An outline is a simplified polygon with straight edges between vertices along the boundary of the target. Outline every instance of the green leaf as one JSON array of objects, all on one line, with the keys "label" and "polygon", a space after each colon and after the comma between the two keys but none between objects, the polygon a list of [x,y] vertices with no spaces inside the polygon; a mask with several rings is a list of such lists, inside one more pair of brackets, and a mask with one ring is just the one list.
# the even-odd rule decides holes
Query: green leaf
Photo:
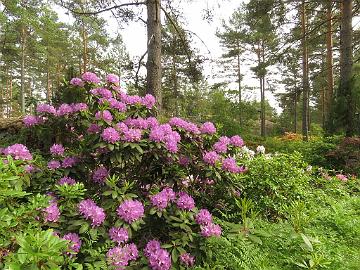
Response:
[{"label": "green leaf", "polygon": [[307,236],[302,233],[300,234],[308,250],[312,252],[313,251],[313,247],[310,241]]}]

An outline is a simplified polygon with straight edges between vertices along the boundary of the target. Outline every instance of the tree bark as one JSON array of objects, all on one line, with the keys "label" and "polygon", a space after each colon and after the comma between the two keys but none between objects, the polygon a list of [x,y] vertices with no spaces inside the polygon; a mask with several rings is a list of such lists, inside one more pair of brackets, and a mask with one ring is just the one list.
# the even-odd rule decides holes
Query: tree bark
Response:
[{"label": "tree bark", "polygon": [[240,55],[240,51],[239,44],[237,44],[237,51],[238,49],[237,56],[237,70],[238,88],[238,97],[239,115],[239,120],[240,128],[242,128],[242,95],[241,78],[241,68]]},{"label": "tree bark", "polygon": [[296,84],[295,86],[294,101],[294,133],[297,133],[297,95]]},{"label": "tree bark", "polygon": [[327,86],[326,91],[324,94],[324,115],[323,126],[327,127],[326,126],[329,120],[332,106],[332,102],[334,89],[333,63],[333,50],[332,27],[333,20],[332,15],[332,2],[333,1],[329,0],[328,1],[326,9],[327,17],[326,15],[327,23],[326,44],[327,52],[326,57],[327,79]]},{"label": "tree bark", "polygon": [[148,55],[146,67],[147,67],[147,76],[146,93],[154,95],[157,100],[158,110],[161,113],[162,105],[161,78],[162,78],[161,55],[161,15],[160,17],[161,5],[160,0],[147,0],[147,41]]},{"label": "tree bark", "polygon": [[308,104],[309,96],[309,88],[308,65],[308,51],[307,47],[306,28],[306,17],[305,0],[302,0],[301,8],[301,12],[302,44],[302,48],[303,54],[302,59],[303,79],[302,77],[303,91],[303,100],[302,123],[302,131],[303,139],[304,141],[308,141],[309,137],[308,132],[309,128],[308,123],[309,125],[308,116],[309,116],[308,112],[308,108],[309,102]]},{"label": "tree bark", "polygon": [[25,114],[25,68],[26,48],[26,30],[24,26],[23,26],[21,30],[21,75],[20,73],[21,79],[20,99],[21,113],[24,114]]},{"label": "tree bark", "polygon": [[51,98],[51,90],[50,75],[50,70],[49,63],[48,61],[47,70],[47,89],[46,96],[47,102],[50,102]]},{"label": "tree bark", "polygon": [[88,64],[88,60],[87,39],[87,35],[85,27],[85,24],[83,20],[82,23],[82,30],[83,47],[83,72],[84,74],[87,70]]},{"label": "tree bark", "polygon": [[350,136],[354,134],[355,130],[354,112],[355,108],[354,103],[352,92],[351,82],[352,74],[353,57],[352,50],[352,7],[353,5],[352,0],[343,0],[342,3],[341,17],[340,44],[340,73],[339,90],[337,95],[337,99],[341,102],[340,107],[341,105],[343,111],[343,115],[339,115],[342,119],[342,125],[344,126],[347,136]]}]

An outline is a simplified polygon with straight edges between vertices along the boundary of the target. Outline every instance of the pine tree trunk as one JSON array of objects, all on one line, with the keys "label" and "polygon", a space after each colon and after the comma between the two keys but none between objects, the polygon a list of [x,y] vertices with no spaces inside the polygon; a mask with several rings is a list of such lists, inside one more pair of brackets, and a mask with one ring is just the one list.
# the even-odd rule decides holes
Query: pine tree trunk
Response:
[{"label": "pine tree trunk", "polygon": [[48,62],[47,71],[47,87],[46,98],[49,103],[51,99],[51,90],[50,75],[49,64]]},{"label": "pine tree trunk", "polygon": [[161,112],[162,106],[161,77],[162,79],[161,54],[161,23],[160,10],[161,12],[160,0],[147,0],[147,37],[148,55],[146,67],[147,69],[147,78],[146,93],[151,94],[155,96],[157,100],[158,108],[159,112]]},{"label": "pine tree trunk", "polygon": [[25,53],[26,47],[26,32],[25,27],[22,27],[21,34],[21,75],[20,73],[21,79],[20,99],[21,113],[24,114],[25,114],[25,65],[26,51]]},{"label": "pine tree trunk", "polygon": [[332,106],[332,102],[334,89],[333,64],[333,48],[332,29],[332,25],[333,21],[332,16],[332,1],[328,0],[327,7],[326,6],[327,19],[327,23],[326,44],[327,52],[326,57],[327,79],[327,86],[326,91],[324,94],[324,115],[323,126],[327,126],[330,119],[330,114]]},{"label": "pine tree trunk", "polygon": [[297,133],[297,92],[295,89],[294,100],[294,133]]},{"label": "pine tree trunk", "polygon": [[176,63],[176,59],[175,52],[172,56],[172,75],[173,85],[173,89],[175,100],[175,112],[176,116],[179,116],[179,103],[178,99],[179,99],[178,87],[177,72]]},{"label": "pine tree trunk", "polygon": [[341,17],[340,44],[340,73],[339,90],[337,95],[337,99],[342,103],[339,104],[343,111],[339,117],[343,119],[341,122],[346,131],[346,135],[349,136],[353,135],[355,131],[354,110],[354,102],[353,98],[351,84],[353,59],[352,52],[352,7],[353,5],[352,0],[343,0],[342,3]]},{"label": "pine tree trunk", "polygon": [[241,78],[241,69],[240,54],[240,50],[239,45],[238,43],[237,50],[238,50],[237,57],[237,70],[238,88],[238,97],[239,115],[239,120],[240,128],[242,128],[242,95]]},{"label": "pine tree trunk", "polygon": [[302,131],[303,139],[304,141],[308,141],[308,129],[309,131],[308,124],[309,124],[308,119],[309,114],[308,113],[308,108],[309,102],[308,104],[309,96],[309,88],[308,65],[308,51],[307,47],[306,28],[306,17],[305,0],[302,0],[301,11],[301,15],[302,37],[302,49],[303,53],[302,62],[303,76],[302,80],[303,88],[303,100],[302,123]]},{"label": "pine tree trunk", "polygon": [[87,43],[87,35],[85,27],[85,24],[82,20],[82,31],[83,47],[83,73],[87,71],[88,64],[88,60]]}]

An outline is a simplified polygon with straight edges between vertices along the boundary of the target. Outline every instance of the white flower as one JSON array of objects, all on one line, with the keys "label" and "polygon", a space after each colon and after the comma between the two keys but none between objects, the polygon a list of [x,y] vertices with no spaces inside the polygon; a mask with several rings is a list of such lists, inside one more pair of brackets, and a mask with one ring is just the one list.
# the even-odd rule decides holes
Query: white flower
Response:
[{"label": "white flower", "polygon": [[257,153],[261,154],[265,154],[265,147],[261,145],[259,145],[256,149]]}]

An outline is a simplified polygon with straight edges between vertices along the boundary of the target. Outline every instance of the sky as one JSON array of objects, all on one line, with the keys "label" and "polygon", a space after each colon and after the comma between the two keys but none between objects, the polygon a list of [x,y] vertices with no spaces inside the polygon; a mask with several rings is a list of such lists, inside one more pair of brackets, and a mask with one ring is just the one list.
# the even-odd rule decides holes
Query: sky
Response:
[{"label": "sky", "polygon": [[[209,83],[217,82],[216,73],[219,69],[214,62],[221,57],[223,51],[215,34],[217,30],[221,28],[222,20],[228,20],[232,13],[243,3],[247,0],[226,0],[222,1],[214,0],[194,0],[190,1],[182,0],[178,6],[183,12],[183,16],[186,22],[184,28],[195,33],[198,37],[194,37],[193,47],[197,48],[201,54],[212,60],[207,63],[204,67],[204,74]],[[121,34],[127,50],[131,57],[140,57],[146,50],[147,37],[145,24],[139,21],[130,23],[122,26],[120,30],[116,21],[109,12],[101,15],[108,21],[107,32],[113,35]],[[258,82],[254,76],[253,72],[250,70],[251,64],[242,60],[243,65],[241,67],[243,78],[242,84],[250,87],[254,87],[254,90],[248,91],[243,91],[243,98],[252,100],[255,99],[260,100],[260,92],[258,88]],[[272,106],[275,107],[277,112],[280,112],[281,110],[273,94],[268,90],[266,96]],[[212,10],[213,20],[209,22],[203,19],[204,10],[208,8]],[[65,15],[65,12],[58,11],[60,19],[69,23],[73,19],[69,16]],[[146,14],[142,14],[142,18],[146,21]],[[230,88],[236,89],[235,82]]]}]

